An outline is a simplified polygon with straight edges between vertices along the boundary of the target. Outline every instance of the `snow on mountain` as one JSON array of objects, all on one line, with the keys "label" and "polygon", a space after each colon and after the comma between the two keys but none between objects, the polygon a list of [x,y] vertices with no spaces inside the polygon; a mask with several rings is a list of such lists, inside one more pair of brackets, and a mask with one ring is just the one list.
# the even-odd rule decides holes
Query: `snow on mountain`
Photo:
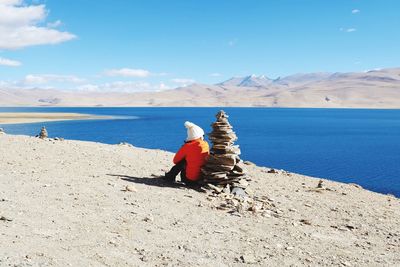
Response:
[{"label": "snow on mountain", "polygon": [[270,79],[267,77],[263,75],[259,76],[253,74],[253,75],[242,77],[234,77],[228,80],[218,84],[218,85],[225,86],[229,86],[248,87],[262,87],[270,85],[274,80]]}]

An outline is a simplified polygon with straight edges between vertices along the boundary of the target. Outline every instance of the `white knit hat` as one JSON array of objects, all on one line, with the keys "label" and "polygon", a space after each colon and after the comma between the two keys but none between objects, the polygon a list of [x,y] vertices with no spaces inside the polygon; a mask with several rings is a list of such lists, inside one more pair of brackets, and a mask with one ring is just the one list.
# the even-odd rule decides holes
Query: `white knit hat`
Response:
[{"label": "white knit hat", "polygon": [[204,133],[203,129],[191,122],[187,121],[184,124],[187,129],[187,137],[186,141],[189,141],[197,139],[201,137],[203,137]]}]

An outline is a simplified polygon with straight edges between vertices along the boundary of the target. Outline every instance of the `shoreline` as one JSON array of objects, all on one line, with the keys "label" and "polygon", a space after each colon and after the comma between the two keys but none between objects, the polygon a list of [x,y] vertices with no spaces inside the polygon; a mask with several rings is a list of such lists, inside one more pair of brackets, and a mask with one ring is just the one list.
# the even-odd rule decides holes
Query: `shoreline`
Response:
[{"label": "shoreline", "polygon": [[[277,171],[278,173],[282,173],[293,174],[314,179],[327,181],[331,183],[336,183],[342,185],[354,187],[371,193],[394,198],[400,200],[400,196],[396,196],[395,194],[375,191],[364,187],[358,183],[337,181],[327,177],[311,176],[306,174],[294,172],[283,169],[266,166],[262,165],[258,165],[252,161],[244,160],[246,162],[245,165],[253,167],[258,168]],[[66,139],[62,138],[63,141],[82,143],[86,143],[95,145],[108,146],[126,146],[141,150],[147,151],[151,151],[160,152],[166,154],[170,154],[172,159],[175,153],[176,152],[156,148],[138,147],[126,142],[122,142],[118,144],[111,144],[88,140],[84,140]],[[37,137],[24,134],[9,134],[5,132],[2,134],[10,136],[28,138],[32,138],[36,139]],[[59,141],[58,137],[49,137],[45,140],[54,141]],[[0,131],[0,138],[2,133]]]},{"label": "shoreline", "polygon": [[19,124],[31,123],[50,122],[61,121],[82,120],[86,120],[107,119],[112,119],[112,116],[101,116],[85,114],[78,113],[50,112],[0,112],[0,125]]}]

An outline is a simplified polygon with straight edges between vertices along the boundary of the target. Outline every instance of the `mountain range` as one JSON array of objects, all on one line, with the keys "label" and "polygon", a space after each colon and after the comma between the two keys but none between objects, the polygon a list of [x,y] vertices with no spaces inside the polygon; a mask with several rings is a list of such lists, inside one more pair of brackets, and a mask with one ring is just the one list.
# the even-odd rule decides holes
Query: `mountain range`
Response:
[{"label": "mountain range", "polygon": [[336,108],[400,108],[400,68],[392,68],[388,69],[374,70],[364,72],[334,73],[309,73],[292,75],[285,77],[273,79],[263,76],[252,75],[244,77],[235,77],[220,83],[211,85],[203,84],[194,84],[184,87],[157,92],[139,92],[131,93],[78,91],[49,89],[20,89],[0,88],[0,106],[204,106],[238,106],[261,107],[303,107]]}]

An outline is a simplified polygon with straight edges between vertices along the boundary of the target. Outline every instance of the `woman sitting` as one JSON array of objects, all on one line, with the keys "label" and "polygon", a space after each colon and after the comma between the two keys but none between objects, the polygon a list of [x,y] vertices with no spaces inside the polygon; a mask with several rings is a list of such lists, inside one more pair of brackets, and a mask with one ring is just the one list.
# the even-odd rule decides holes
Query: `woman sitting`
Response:
[{"label": "woman sitting", "polygon": [[170,171],[165,174],[164,179],[171,182],[175,182],[176,176],[180,173],[181,178],[181,182],[185,183],[186,185],[191,186],[196,185],[200,177],[201,173],[201,168],[205,163],[208,157],[209,153],[209,147],[208,143],[204,139],[204,133],[203,129],[193,123],[187,121],[183,124],[187,129],[187,138],[184,144],[175,155],[173,159],[174,166],[172,167]]}]

